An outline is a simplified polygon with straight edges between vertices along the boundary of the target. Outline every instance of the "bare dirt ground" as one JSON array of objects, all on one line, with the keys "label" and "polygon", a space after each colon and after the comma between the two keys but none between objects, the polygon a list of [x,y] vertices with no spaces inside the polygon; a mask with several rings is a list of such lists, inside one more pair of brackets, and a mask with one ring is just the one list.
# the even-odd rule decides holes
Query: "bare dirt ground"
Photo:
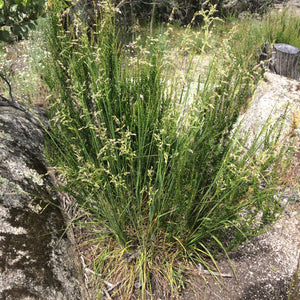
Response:
[{"label": "bare dirt ground", "polygon": [[232,274],[232,277],[224,277],[220,279],[221,283],[217,283],[211,276],[205,276],[207,283],[199,276],[197,289],[196,293],[192,294],[188,289],[182,295],[182,299],[204,299],[213,300],[217,299],[230,300],[242,300],[283,299],[299,299],[299,284],[295,275],[297,268],[299,269],[300,233],[300,211],[299,204],[297,208],[292,214],[287,213],[267,232],[242,245],[237,251],[229,255],[236,274],[236,278],[228,261],[219,261],[218,265],[222,274]]}]

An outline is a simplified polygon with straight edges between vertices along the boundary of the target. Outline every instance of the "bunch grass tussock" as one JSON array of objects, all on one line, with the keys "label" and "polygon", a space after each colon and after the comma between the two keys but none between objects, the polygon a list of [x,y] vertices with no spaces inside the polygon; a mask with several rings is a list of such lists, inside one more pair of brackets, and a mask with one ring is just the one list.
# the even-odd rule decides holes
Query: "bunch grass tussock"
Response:
[{"label": "bunch grass tussock", "polygon": [[[84,23],[77,32],[63,28],[60,18],[62,11],[59,5],[53,6],[47,33],[49,52],[45,79],[52,95],[49,101],[49,114],[51,118],[51,130],[46,148],[49,161],[64,181],[63,190],[74,198],[88,220],[75,225],[91,232],[82,241],[80,246],[85,255],[85,263],[90,271],[98,291],[98,298],[149,299],[156,297],[159,290],[163,290],[161,297],[180,297],[180,291],[188,285],[193,286],[192,279],[187,275],[197,271],[199,264],[213,274],[218,271],[217,259],[238,246],[243,241],[261,232],[278,218],[282,208],[274,197],[282,180],[282,172],[287,168],[281,158],[286,154],[286,145],[279,143],[280,123],[271,130],[265,126],[253,140],[250,147],[245,147],[248,135],[240,135],[234,125],[261,77],[262,71],[257,65],[255,54],[245,56],[243,51],[263,46],[259,38],[250,45],[243,45],[237,50],[233,40],[237,35],[229,34],[218,49],[205,71],[198,75],[192,56],[178,77],[175,59],[169,51],[168,33],[157,38],[152,36],[135,45],[135,55],[131,58],[123,56],[115,25],[115,11],[109,2],[103,1],[102,13],[93,30],[86,31]],[[213,20],[213,5],[210,11],[200,11],[202,15],[207,17],[199,59],[200,63],[204,60],[209,42]]]}]

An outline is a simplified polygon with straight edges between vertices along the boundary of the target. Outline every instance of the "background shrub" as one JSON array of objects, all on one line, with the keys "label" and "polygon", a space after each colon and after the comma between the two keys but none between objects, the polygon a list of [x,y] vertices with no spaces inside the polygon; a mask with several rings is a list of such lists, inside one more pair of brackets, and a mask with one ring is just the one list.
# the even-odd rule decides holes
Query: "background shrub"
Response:
[{"label": "background shrub", "polygon": [[4,41],[9,42],[20,39],[28,35],[29,30],[34,28],[36,23],[37,18],[43,14],[45,8],[46,0],[11,0],[7,1],[3,0],[0,0],[0,41]]}]

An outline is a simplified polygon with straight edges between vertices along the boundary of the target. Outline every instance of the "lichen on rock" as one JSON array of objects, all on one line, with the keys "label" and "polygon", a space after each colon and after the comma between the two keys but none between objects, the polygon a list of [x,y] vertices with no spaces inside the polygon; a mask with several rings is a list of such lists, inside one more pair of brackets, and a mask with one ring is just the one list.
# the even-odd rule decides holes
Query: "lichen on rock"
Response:
[{"label": "lichen on rock", "polygon": [[0,110],[0,299],[56,299],[88,299],[88,295],[85,289],[81,275],[80,264],[74,247],[66,233],[66,225],[59,207],[57,195],[48,175],[43,156],[44,133],[41,126],[37,126],[37,122],[32,122],[32,116],[29,117],[28,113],[2,103]]}]

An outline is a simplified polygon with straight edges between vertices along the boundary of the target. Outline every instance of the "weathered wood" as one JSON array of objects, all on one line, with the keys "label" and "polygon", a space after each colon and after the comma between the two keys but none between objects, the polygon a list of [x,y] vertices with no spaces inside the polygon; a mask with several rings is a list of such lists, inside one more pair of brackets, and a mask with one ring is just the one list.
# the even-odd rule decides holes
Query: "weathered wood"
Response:
[{"label": "weathered wood", "polygon": [[279,44],[274,44],[272,56],[272,62],[274,69],[275,73],[290,78],[298,80],[299,78],[299,65],[300,49],[291,45],[281,43]]},{"label": "weathered wood", "polygon": [[271,50],[270,45],[266,43],[259,58],[263,65],[267,68],[273,73],[287,77],[293,79],[299,80],[299,67],[300,49],[291,45],[282,43],[275,44]]}]

